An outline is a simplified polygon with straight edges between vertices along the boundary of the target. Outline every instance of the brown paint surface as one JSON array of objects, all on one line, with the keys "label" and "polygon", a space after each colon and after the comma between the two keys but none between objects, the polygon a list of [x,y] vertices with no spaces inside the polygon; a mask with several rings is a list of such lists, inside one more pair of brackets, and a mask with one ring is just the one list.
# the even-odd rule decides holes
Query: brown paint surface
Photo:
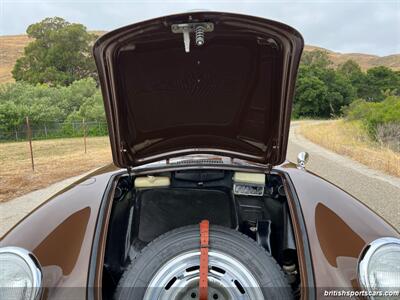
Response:
[{"label": "brown paint surface", "polygon": [[286,163],[276,168],[288,173],[295,188],[295,193],[299,200],[306,227],[311,254],[315,285],[317,289],[317,298],[324,298],[323,293],[325,289],[342,287],[347,288],[358,288],[357,272],[358,258],[367,244],[378,238],[387,236],[400,238],[399,233],[383,219],[349,194],[318,176],[307,171],[297,169],[296,165],[292,163]]},{"label": "brown paint surface", "polygon": [[[69,275],[74,267],[82,247],[82,244],[90,216],[90,207],[86,207],[74,213],[58,225],[33,251],[33,252],[39,259],[42,266],[55,265],[59,264],[64,275]],[[60,261],[59,256],[61,255],[65,258]]]},{"label": "brown paint surface", "polygon": [[122,171],[114,166],[105,166],[68,187],[42,204],[7,233],[0,241],[0,247],[9,246],[21,247],[33,252],[42,264],[44,293],[41,299],[85,299],[91,253],[94,234],[100,206],[103,196],[111,176]]},{"label": "brown paint surface", "polygon": [[329,263],[333,266],[337,268],[337,257],[342,256],[349,256],[357,259],[365,244],[365,241],[334,212],[322,203],[318,203],[315,212],[315,223],[317,235],[322,250]]}]

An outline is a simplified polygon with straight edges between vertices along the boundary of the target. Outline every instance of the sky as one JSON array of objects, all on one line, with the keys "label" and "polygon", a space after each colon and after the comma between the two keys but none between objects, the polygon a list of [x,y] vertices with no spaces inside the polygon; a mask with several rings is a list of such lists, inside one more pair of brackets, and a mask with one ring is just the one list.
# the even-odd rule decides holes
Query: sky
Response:
[{"label": "sky", "polygon": [[222,11],[248,14],[275,20],[286,23],[296,28],[303,34],[306,44],[313,45],[344,53],[362,53],[373,54],[381,56],[400,53],[400,0],[384,0],[366,1],[352,0],[320,1],[314,0],[302,1],[298,0],[286,1],[269,1],[265,0],[239,1],[208,0],[200,1],[180,0],[176,1],[96,0],[86,0],[82,1],[74,0],[0,0],[0,35],[20,34],[25,32],[28,25],[39,21],[46,17],[59,16],[70,22],[82,23],[90,30],[111,30],[119,27],[148,19],[165,15],[193,10],[201,10]]}]

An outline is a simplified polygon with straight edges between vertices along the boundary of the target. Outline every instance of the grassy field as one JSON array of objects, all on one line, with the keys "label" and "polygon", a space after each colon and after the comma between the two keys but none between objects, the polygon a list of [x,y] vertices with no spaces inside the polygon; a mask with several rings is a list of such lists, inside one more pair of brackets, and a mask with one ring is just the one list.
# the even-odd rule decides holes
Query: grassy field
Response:
[{"label": "grassy field", "polygon": [[362,127],[360,123],[354,122],[346,122],[342,120],[335,120],[335,121],[312,124],[302,124],[300,127],[300,133],[311,141],[335,152],[349,157],[373,169],[384,171],[386,173],[395,176],[400,177],[400,154],[378,144],[370,139]]},{"label": "grassy field", "polygon": [[[28,142],[22,142],[0,143],[0,202],[4,202],[27,193],[47,186],[51,184],[70,177],[78,175],[104,165],[112,161],[108,137],[92,137],[87,139],[87,154],[84,153],[83,138],[75,138],[33,141],[33,146],[35,166],[35,171],[32,172]],[[371,141],[358,123],[350,123],[340,120],[316,124],[309,124],[305,123],[300,126],[300,133],[310,140],[340,154],[348,156],[374,169],[381,170],[391,175],[400,177],[400,154],[383,147]]]},{"label": "grassy field", "polygon": [[[26,35],[13,35],[11,36],[0,36],[0,83],[11,82],[13,81],[11,71],[16,61],[23,53],[24,47],[32,40]],[[400,70],[400,54],[391,55],[382,57],[374,55],[358,53],[341,53],[335,52],[322,48],[306,44],[305,51],[311,51],[315,49],[326,50],[335,67],[349,59],[352,59],[358,63],[363,70],[366,70],[372,67],[383,65],[396,70]],[[105,33],[105,31],[93,31],[96,35],[101,35]]]},{"label": "grassy field", "polygon": [[93,137],[87,139],[87,154],[84,153],[84,146],[82,138],[75,138],[33,141],[33,146],[35,166],[35,171],[32,171],[28,142],[0,143],[0,202],[7,201],[11,199],[27,193],[47,186],[58,181],[74,176],[78,175],[111,162],[112,160],[108,137]]}]

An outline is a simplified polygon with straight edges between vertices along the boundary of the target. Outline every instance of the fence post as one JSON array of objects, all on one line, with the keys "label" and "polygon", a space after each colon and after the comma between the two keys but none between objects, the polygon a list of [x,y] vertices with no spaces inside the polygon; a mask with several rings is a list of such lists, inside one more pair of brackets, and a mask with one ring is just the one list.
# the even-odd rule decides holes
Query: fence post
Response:
[{"label": "fence post", "polygon": [[16,141],[18,141],[18,132],[16,126],[15,128],[15,133]]},{"label": "fence post", "polygon": [[30,127],[29,121],[29,117],[27,115],[26,117],[27,134],[27,139],[28,137],[30,151],[31,159],[32,170],[34,171],[34,160],[33,156],[32,139],[32,133]]},{"label": "fence post", "polygon": [[46,140],[48,137],[47,128],[46,124],[44,124],[44,128]]},{"label": "fence post", "polygon": [[83,127],[84,143],[84,148],[85,154],[87,153],[87,149],[86,136],[86,129],[85,118],[83,118]]}]

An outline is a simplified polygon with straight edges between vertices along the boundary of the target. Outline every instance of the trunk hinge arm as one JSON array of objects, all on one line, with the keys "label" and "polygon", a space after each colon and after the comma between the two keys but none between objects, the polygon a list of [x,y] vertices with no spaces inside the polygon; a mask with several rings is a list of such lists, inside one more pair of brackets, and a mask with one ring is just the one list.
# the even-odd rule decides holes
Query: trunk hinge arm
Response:
[{"label": "trunk hinge arm", "polygon": [[133,170],[134,169],[130,166],[128,166],[127,168],[128,178],[129,176],[129,181],[131,184],[133,189],[134,186],[133,179],[133,174],[132,176]]}]

